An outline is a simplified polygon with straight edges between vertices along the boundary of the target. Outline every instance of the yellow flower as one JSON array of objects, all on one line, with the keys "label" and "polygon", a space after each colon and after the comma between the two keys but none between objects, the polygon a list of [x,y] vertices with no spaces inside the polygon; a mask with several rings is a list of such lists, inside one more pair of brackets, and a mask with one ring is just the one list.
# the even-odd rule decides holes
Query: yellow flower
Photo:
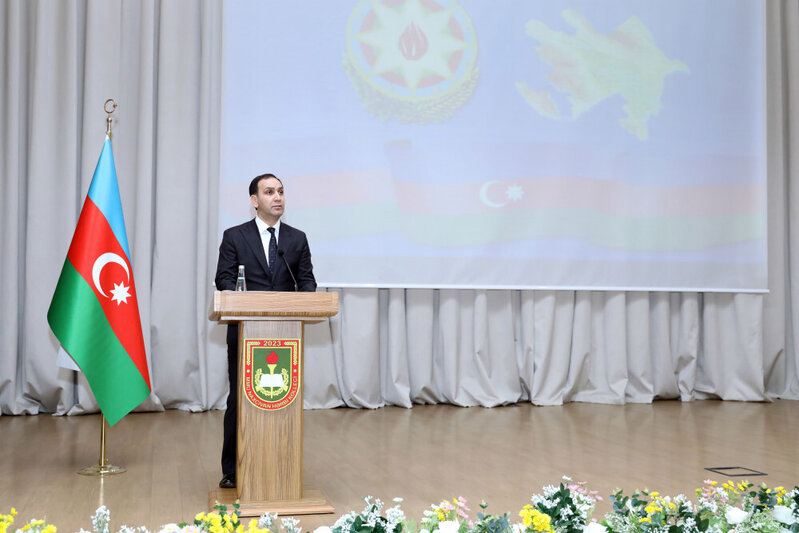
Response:
[{"label": "yellow flower", "polygon": [[42,533],[56,533],[57,529],[54,525],[50,524],[48,524],[42,531]]},{"label": "yellow flower", "polygon": [[16,509],[12,507],[10,512],[12,517],[17,515],[17,513]]},{"label": "yellow flower", "polygon": [[645,523],[643,522],[651,523],[651,518],[648,516],[647,516],[639,519],[639,523]]},{"label": "yellow flower", "polygon": [[529,511],[531,505],[526,505],[519,513],[519,515],[522,519],[523,525],[528,528],[532,523],[532,519],[531,514]]},{"label": "yellow flower", "polygon": [[531,528],[535,531],[540,532],[547,532],[552,531],[551,526],[551,516],[534,509],[528,504],[520,511],[519,515],[522,519],[522,522],[525,528]]},{"label": "yellow flower", "polygon": [[547,514],[536,511],[533,520],[533,526],[536,531],[543,532],[547,532],[551,531],[551,517]]},{"label": "yellow flower", "polygon": [[651,491],[650,495],[652,498],[656,498],[658,497],[660,493],[656,491],[652,492]]}]

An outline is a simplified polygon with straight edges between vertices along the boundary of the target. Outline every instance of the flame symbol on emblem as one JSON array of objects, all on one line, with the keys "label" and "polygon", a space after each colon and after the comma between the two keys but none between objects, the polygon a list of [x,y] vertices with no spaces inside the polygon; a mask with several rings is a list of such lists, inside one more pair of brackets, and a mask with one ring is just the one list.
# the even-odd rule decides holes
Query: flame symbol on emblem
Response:
[{"label": "flame symbol on emblem", "polygon": [[412,61],[420,60],[427,52],[429,47],[428,39],[424,34],[412,21],[402,33],[399,39],[398,45],[400,50],[405,58]]}]

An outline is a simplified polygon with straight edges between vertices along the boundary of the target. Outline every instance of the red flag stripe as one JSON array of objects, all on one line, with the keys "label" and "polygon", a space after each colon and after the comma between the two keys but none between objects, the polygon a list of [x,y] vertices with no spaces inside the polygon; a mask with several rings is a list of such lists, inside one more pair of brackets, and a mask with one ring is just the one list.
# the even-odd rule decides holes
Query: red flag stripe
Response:
[{"label": "red flag stripe", "polygon": [[[129,260],[102,213],[88,196],[82,210],[68,254],[69,261],[94,292],[113,331],[150,388],[150,382],[146,359],[133,274]],[[105,294],[100,293],[94,281],[93,269],[99,257],[107,253],[115,254],[127,267],[127,276],[122,266],[112,262],[100,270],[98,277],[100,286]],[[125,303],[118,303],[112,299],[111,291],[119,282],[126,286],[130,295]]]},{"label": "red flag stripe", "polygon": [[[596,210],[613,215],[646,217],[665,216],[689,216],[747,214],[760,212],[766,188],[763,183],[721,184],[682,186],[669,186],[647,185],[563,176],[557,177],[524,178],[488,181],[480,183],[419,183],[398,180],[394,182],[397,202],[401,210],[414,213],[467,214],[516,209],[569,208]],[[517,196],[511,196],[515,189]]]}]

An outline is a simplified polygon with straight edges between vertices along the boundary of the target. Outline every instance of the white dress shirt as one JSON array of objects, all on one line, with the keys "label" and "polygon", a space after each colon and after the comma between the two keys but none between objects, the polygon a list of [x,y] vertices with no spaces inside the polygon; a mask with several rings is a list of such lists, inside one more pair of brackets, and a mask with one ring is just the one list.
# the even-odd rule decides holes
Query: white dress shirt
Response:
[{"label": "white dress shirt", "polygon": [[[266,259],[267,265],[271,267],[269,264],[269,246],[271,235],[268,230],[269,225],[257,216],[256,215],[255,221],[259,231]],[[275,225],[274,224],[276,242],[279,242],[280,221],[279,219]]]}]

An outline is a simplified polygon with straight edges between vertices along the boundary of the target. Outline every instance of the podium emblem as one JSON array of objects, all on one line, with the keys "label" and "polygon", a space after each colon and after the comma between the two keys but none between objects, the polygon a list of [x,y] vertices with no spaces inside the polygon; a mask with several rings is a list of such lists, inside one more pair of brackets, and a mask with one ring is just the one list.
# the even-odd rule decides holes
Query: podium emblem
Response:
[{"label": "podium emblem", "polygon": [[244,360],[243,387],[245,395],[252,405],[263,410],[278,410],[289,406],[297,396],[300,389],[301,370],[300,363],[300,339],[244,339]]}]

